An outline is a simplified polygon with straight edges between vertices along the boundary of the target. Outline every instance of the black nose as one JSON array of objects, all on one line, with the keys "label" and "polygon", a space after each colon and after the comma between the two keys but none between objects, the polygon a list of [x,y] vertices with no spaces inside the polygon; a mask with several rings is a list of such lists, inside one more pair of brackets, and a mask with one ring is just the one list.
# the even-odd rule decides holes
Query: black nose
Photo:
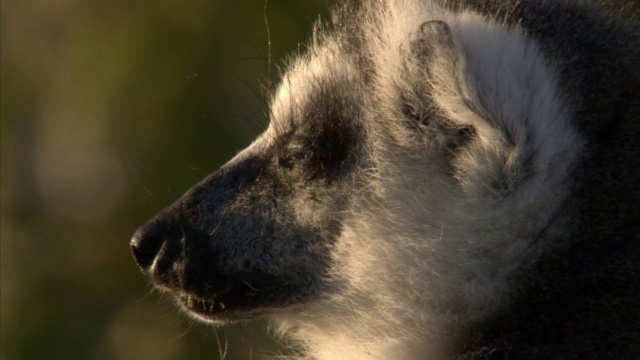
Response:
[{"label": "black nose", "polygon": [[156,263],[155,271],[162,270],[158,268],[160,264],[170,265],[179,254],[180,241],[184,235],[182,228],[178,222],[161,214],[138,229],[134,234],[130,243],[133,255],[139,266],[144,273],[149,274]]}]

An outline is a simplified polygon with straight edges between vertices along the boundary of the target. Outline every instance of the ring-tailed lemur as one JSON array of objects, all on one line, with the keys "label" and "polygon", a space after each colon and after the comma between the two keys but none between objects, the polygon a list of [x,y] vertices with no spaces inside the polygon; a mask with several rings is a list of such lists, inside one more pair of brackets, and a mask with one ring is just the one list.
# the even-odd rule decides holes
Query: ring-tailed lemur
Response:
[{"label": "ring-tailed lemur", "polygon": [[332,26],[317,26],[308,52],[291,62],[271,100],[269,127],[254,143],[137,231],[131,242],[136,261],[157,287],[172,293],[184,309],[197,318],[217,324],[260,317],[272,319],[281,330],[302,342],[310,359],[640,359],[640,47],[637,24],[626,22],[587,2],[543,0],[377,0],[343,4],[334,11]]}]

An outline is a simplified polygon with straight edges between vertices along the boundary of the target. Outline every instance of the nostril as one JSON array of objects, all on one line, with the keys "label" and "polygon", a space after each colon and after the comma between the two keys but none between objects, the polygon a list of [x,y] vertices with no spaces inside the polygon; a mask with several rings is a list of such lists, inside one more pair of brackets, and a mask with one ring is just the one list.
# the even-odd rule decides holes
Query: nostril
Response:
[{"label": "nostril", "polygon": [[147,271],[152,264],[158,251],[162,244],[159,238],[151,239],[142,231],[138,230],[133,236],[131,240],[131,246],[134,257],[136,261],[142,270]]},{"label": "nostril", "polygon": [[130,242],[131,249],[134,257],[139,266],[144,272],[148,272],[166,242],[177,242],[182,238],[183,234],[180,225],[175,221],[168,220],[161,217],[157,217],[139,228],[134,234]]}]

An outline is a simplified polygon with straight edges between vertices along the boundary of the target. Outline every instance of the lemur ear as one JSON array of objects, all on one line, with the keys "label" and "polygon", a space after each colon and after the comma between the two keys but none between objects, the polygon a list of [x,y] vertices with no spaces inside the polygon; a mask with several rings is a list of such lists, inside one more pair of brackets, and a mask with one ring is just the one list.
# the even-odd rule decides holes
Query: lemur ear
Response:
[{"label": "lemur ear", "polygon": [[401,91],[402,113],[409,121],[409,125],[419,130],[418,136],[426,138],[432,151],[437,151],[443,155],[444,160],[451,162],[454,156],[475,134],[475,128],[467,123],[455,121],[449,117],[439,101],[437,94],[443,92],[458,92],[459,72],[459,66],[461,62],[461,54],[454,40],[451,29],[445,21],[435,20],[422,23],[417,31],[411,35],[408,53],[403,64],[404,82],[407,86]]},{"label": "lemur ear", "polygon": [[439,113],[433,95],[444,82],[454,86],[458,81],[458,68],[460,55],[456,45],[449,25],[443,21],[435,20],[423,23],[415,33],[411,34],[408,50],[402,65],[403,69],[404,83],[408,85],[401,89],[403,106],[403,113],[410,119],[414,119],[423,125],[428,125],[434,121],[433,116]]},{"label": "lemur ear", "polygon": [[[419,134],[425,138],[431,152],[439,154],[450,174],[462,185],[484,184],[490,188],[503,190],[512,187],[514,179],[513,173],[518,171],[518,164],[513,164],[514,158],[519,158],[517,145],[493,113],[484,108],[483,103],[478,97],[479,92],[490,92],[498,89],[481,87],[468,73],[469,59],[454,36],[451,27],[443,21],[436,20],[423,23],[413,35],[409,44],[409,56],[404,65],[405,83],[409,85],[403,94],[403,114],[420,130]],[[480,188],[473,191],[481,192]]]},{"label": "lemur ear", "polygon": [[415,33],[411,42],[411,50],[414,55],[423,59],[426,60],[431,56],[437,55],[442,52],[451,52],[454,50],[455,46],[451,30],[448,24],[440,20],[434,20],[422,23],[416,33]]}]

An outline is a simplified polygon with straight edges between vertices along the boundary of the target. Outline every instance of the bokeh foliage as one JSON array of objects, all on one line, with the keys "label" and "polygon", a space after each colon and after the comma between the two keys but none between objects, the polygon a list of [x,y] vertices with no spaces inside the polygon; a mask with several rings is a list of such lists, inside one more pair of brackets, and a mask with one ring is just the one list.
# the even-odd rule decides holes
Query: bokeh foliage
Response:
[{"label": "bokeh foliage", "polygon": [[[134,0],[3,0],[1,4],[1,139],[0,358],[4,360],[41,359],[156,359],[219,359],[218,342],[228,349],[226,359],[257,359],[283,351],[267,334],[265,323],[256,322],[218,329],[196,323],[176,311],[169,298],[152,291],[129,255],[128,240],[134,229],[240,150],[265,127],[266,94],[279,77],[278,67],[286,55],[301,51],[319,14],[326,18],[330,0],[256,0],[237,2],[219,0],[155,1]],[[265,24],[265,2],[269,27]]]},{"label": "bokeh foliage", "polygon": [[[328,1],[298,1],[271,0],[267,4],[268,31],[265,22],[265,1],[190,0],[186,1],[98,0],[2,0],[1,135],[1,208],[1,359],[215,359],[220,357],[216,337],[228,347],[227,359],[256,359],[280,350],[266,334],[265,324],[257,322],[217,330],[197,323],[178,313],[169,298],[153,291],[134,264],[127,244],[133,230],[242,148],[265,127],[266,94],[279,77],[278,65],[308,38],[317,15],[327,15]],[[271,62],[269,58],[268,33],[272,37]]]}]

